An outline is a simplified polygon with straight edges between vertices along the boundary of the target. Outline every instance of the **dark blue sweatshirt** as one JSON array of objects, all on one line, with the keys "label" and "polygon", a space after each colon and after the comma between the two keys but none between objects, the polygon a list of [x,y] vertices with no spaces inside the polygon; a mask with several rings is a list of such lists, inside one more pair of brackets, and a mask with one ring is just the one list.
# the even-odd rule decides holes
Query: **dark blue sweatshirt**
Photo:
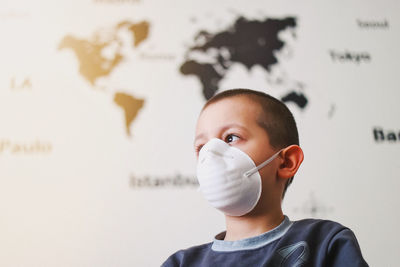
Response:
[{"label": "dark blue sweatshirt", "polygon": [[192,267],[199,266],[258,266],[283,267],[287,266],[294,267],[303,266],[334,267],[354,267],[369,266],[363,258],[357,241],[355,236],[351,230],[335,222],[326,220],[307,219],[291,222],[286,215],[284,221],[278,226],[272,230],[255,237],[234,241],[224,241],[225,232],[218,234],[213,242],[189,248],[185,250],[181,250],[172,255],[163,263],[162,267],[183,266],[188,266]]}]

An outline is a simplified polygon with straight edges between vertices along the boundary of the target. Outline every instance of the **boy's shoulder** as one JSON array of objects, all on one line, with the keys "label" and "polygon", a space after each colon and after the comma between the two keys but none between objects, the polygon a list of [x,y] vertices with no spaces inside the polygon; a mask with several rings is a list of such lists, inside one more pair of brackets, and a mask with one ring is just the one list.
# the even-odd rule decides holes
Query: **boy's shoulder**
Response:
[{"label": "boy's shoulder", "polygon": [[346,230],[350,230],[350,229],[337,222],[330,220],[320,219],[306,218],[308,219],[303,219],[292,222],[291,232],[295,232],[296,234],[303,235],[308,235],[312,234],[314,236],[319,234],[323,235],[327,238],[327,233],[333,235],[341,231]]},{"label": "boy's shoulder", "polygon": [[330,241],[336,236],[342,233],[353,233],[349,228],[335,221],[322,219],[316,219],[308,218],[295,221],[292,221],[292,225],[283,238],[285,239],[289,238],[302,239],[306,240],[311,238],[318,242],[322,242],[323,240]]}]

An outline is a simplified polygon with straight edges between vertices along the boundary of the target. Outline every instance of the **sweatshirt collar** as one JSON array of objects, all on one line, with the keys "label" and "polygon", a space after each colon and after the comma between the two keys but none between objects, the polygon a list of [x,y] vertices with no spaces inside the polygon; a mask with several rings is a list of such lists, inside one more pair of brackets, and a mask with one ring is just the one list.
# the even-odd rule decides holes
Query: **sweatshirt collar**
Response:
[{"label": "sweatshirt collar", "polygon": [[226,241],[222,239],[225,237],[226,231],[219,234],[215,237],[211,248],[213,251],[224,252],[247,250],[255,249],[266,245],[282,237],[289,229],[292,226],[293,222],[291,222],[287,216],[284,216],[284,219],[282,223],[273,229],[262,234],[257,236],[252,237],[234,241]]}]

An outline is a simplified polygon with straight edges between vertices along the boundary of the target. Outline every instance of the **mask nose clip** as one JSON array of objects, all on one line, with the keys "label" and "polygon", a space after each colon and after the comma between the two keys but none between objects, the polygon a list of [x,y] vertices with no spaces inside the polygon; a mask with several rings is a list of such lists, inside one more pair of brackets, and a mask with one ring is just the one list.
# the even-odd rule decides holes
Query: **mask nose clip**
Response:
[{"label": "mask nose clip", "polygon": [[219,157],[233,159],[234,157],[230,155],[227,155],[217,151],[210,149],[209,149],[205,152],[209,152],[209,153]]}]

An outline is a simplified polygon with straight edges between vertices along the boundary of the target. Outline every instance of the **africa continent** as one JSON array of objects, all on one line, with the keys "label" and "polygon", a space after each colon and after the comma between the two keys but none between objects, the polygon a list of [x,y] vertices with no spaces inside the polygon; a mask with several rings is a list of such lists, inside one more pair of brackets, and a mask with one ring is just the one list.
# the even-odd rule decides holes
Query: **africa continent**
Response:
[{"label": "africa continent", "polygon": [[[75,54],[79,64],[79,73],[91,86],[95,87],[98,79],[102,77],[107,78],[117,67],[125,59],[121,49],[127,46],[133,48],[137,48],[141,43],[147,39],[149,32],[150,24],[146,21],[142,21],[138,23],[133,23],[129,21],[122,21],[112,28],[110,32],[96,32],[91,38],[87,39],[78,38],[72,35],[65,36],[60,43],[58,50],[69,49]],[[114,101],[117,106],[123,109],[125,118],[126,135],[131,136],[130,128],[138,113],[144,105],[144,100],[136,98],[126,93],[118,92],[114,92]],[[130,33],[133,42],[127,45],[125,39],[121,38],[119,33],[122,31]],[[105,53],[108,49],[112,53]]]}]

